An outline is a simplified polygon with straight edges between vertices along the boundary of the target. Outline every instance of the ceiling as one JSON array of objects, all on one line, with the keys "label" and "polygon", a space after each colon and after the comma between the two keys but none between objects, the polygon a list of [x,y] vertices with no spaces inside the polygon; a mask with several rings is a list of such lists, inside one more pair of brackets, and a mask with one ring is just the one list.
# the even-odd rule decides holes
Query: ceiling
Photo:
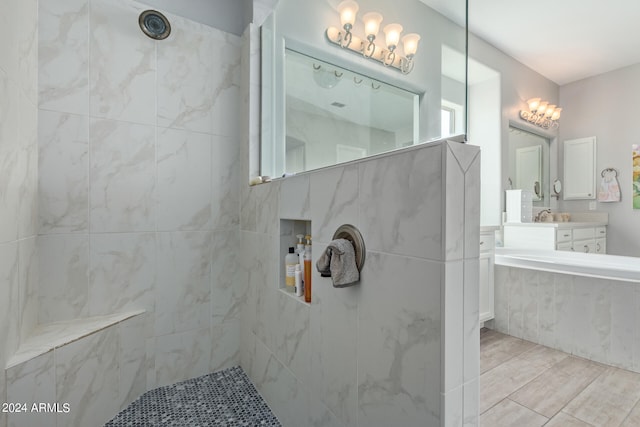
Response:
[{"label": "ceiling", "polygon": [[[511,0],[469,0],[469,29],[472,33],[551,80],[561,85],[630,65],[640,63],[640,26],[636,23],[640,15],[640,0],[540,0],[533,1]],[[178,2],[171,0],[140,0],[147,4],[167,10],[239,35],[251,16],[251,3],[274,3],[274,0],[185,0]],[[464,25],[464,0],[420,0],[459,24]]]},{"label": "ceiling", "polygon": [[[469,31],[477,36],[556,83],[562,85],[640,62],[640,26],[637,22],[640,17],[640,0],[546,0],[528,1],[506,0],[469,0]],[[460,0],[421,0],[459,24],[464,24],[464,13]]]}]

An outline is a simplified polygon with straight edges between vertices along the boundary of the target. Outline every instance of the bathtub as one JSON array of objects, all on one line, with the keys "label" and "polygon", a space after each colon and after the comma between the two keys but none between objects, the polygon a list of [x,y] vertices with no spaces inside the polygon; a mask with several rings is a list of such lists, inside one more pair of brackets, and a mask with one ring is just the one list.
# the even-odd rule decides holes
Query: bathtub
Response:
[{"label": "bathtub", "polygon": [[635,326],[640,325],[640,259],[631,257],[558,251],[497,248],[495,252],[495,317],[488,326],[501,332],[601,363],[633,371],[640,372],[640,330]]},{"label": "bathtub", "polygon": [[600,254],[592,254],[563,251],[499,248],[495,249],[495,265],[520,268],[590,277],[631,282],[640,282],[640,258],[623,256]]}]

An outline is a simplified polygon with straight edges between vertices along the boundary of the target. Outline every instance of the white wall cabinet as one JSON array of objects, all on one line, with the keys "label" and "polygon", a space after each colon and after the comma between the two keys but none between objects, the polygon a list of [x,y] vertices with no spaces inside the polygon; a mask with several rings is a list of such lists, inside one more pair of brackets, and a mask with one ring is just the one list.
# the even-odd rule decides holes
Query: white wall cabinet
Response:
[{"label": "white wall cabinet", "polygon": [[479,298],[480,302],[479,317],[480,322],[484,322],[494,318],[494,271],[495,255],[494,251],[495,245],[494,229],[490,231],[481,231],[480,237],[479,276]]},{"label": "white wall cabinet", "polygon": [[564,141],[564,150],[563,154],[564,160],[564,180],[563,185],[564,195],[563,200],[596,199],[596,137],[589,137]]}]

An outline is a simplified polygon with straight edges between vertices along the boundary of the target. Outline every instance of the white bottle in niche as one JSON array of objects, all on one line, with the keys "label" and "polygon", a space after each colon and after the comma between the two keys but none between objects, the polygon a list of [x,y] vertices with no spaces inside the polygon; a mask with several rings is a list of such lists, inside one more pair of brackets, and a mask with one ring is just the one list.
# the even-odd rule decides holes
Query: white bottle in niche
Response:
[{"label": "white bottle in niche", "polygon": [[302,280],[304,283],[304,262],[305,244],[303,243],[303,239],[305,236],[301,234],[295,235],[298,239],[297,247],[295,252],[298,254]]},{"label": "white bottle in niche", "polygon": [[289,252],[285,257],[285,284],[288,290],[293,291],[293,287],[295,286],[295,269],[296,265],[299,265],[299,259],[298,255],[294,251],[294,247],[289,247]]},{"label": "white bottle in niche", "polygon": [[304,293],[304,288],[302,282],[302,275],[300,267],[300,263],[295,266],[295,290],[296,296],[302,296]]}]

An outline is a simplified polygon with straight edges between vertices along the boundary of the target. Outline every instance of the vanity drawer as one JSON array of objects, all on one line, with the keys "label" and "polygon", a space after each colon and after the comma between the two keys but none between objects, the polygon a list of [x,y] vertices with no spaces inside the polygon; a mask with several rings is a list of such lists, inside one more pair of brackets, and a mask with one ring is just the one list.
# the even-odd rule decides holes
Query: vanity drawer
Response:
[{"label": "vanity drawer", "polygon": [[595,230],[595,238],[597,239],[606,237],[606,227],[602,226],[604,227],[597,227]]},{"label": "vanity drawer", "polygon": [[558,229],[556,232],[556,239],[558,243],[561,242],[570,242],[572,239],[572,230],[570,229]]},{"label": "vanity drawer", "polygon": [[569,242],[565,242],[559,243],[557,245],[557,250],[560,251],[573,251],[572,244],[569,240]]},{"label": "vanity drawer", "polygon": [[591,227],[587,227],[589,228],[574,228],[573,231],[573,240],[593,239],[595,236],[595,228]]}]

